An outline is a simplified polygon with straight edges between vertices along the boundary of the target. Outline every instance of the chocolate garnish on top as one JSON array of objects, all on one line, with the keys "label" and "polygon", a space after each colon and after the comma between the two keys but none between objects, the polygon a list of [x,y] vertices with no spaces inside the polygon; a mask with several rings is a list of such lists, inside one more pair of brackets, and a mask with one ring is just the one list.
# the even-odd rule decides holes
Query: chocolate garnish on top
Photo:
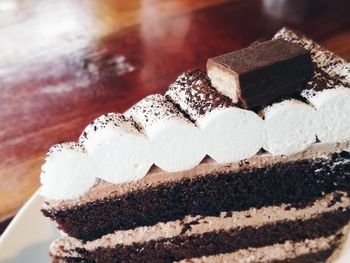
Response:
[{"label": "chocolate garnish on top", "polygon": [[209,59],[207,63],[207,71],[213,87],[223,94],[231,98],[234,103],[238,103],[245,108],[252,108],[265,106],[277,100],[299,92],[304,89],[305,85],[313,75],[313,67],[311,59],[310,52],[296,44],[279,39],[264,42],[233,52]]}]

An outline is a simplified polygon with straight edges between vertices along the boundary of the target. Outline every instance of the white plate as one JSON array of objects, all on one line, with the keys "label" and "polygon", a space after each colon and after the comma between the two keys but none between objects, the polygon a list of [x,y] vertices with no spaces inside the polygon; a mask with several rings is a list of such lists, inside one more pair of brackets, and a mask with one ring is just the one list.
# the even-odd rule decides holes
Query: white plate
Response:
[{"label": "white plate", "polygon": [[51,262],[48,253],[48,249],[51,242],[56,238],[61,236],[53,223],[47,218],[43,216],[40,210],[43,200],[43,198],[39,195],[37,191],[26,203],[21,209],[0,238],[0,263],[46,263]]},{"label": "white plate", "polygon": [[[0,263],[47,263],[51,261],[48,255],[48,249],[52,240],[61,236],[52,222],[41,214],[40,208],[44,199],[38,194],[38,190],[27,202],[12,221],[6,230],[0,238]],[[348,238],[343,250],[340,258],[335,263],[350,263],[350,238]]]}]

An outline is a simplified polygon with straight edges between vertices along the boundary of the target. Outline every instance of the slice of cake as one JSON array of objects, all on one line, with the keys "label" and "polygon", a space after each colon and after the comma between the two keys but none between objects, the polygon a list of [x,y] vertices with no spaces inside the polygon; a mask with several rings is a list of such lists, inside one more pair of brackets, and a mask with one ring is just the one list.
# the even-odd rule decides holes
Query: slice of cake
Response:
[{"label": "slice of cake", "polygon": [[182,74],[170,86],[165,95],[150,95],[122,114],[110,113],[100,117],[87,127],[77,143],[64,143],[51,147],[42,170],[42,194],[46,199],[42,208],[43,214],[54,220],[66,235],[51,244],[50,253],[54,262],[322,262],[335,259],[347,235],[350,215],[350,68],[348,63],[301,35],[285,28],[277,33],[273,40],[255,44],[247,48],[208,60],[207,71],[193,70]]}]

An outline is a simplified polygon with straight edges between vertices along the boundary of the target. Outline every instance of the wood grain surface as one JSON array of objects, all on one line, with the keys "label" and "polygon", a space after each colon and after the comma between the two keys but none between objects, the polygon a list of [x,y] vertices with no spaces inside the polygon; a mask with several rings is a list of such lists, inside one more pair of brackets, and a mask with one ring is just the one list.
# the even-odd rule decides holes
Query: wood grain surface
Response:
[{"label": "wood grain surface", "polygon": [[350,0],[319,1],[307,0],[187,0],[179,1],[145,0],[125,1],[103,0],[62,0],[58,1],[40,0],[27,1],[3,0],[0,4],[0,198],[0,221],[12,216],[32,193],[38,188],[40,168],[46,152],[50,146],[58,142],[77,139],[83,128],[96,117],[107,112],[122,112],[146,95],[165,91],[168,85],[182,71],[196,67],[203,68],[207,58],[244,47],[258,38],[271,37],[275,31],[286,25],[301,31],[346,59],[350,59]]}]

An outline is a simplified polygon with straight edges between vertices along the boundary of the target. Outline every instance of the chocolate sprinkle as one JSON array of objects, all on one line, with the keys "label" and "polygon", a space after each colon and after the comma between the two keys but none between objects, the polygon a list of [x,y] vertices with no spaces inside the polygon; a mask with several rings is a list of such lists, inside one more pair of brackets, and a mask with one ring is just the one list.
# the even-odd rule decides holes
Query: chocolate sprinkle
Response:
[{"label": "chocolate sprinkle", "polygon": [[222,95],[211,86],[210,81],[207,76],[205,72],[197,69],[194,70],[188,71],[182,74],[170,85],[168,90],[165,95],[171,101],[175,104],[190,117],[194,121],[206,114],[216,109],[221,108],[227,108],[235,106],[228,97]]}]

